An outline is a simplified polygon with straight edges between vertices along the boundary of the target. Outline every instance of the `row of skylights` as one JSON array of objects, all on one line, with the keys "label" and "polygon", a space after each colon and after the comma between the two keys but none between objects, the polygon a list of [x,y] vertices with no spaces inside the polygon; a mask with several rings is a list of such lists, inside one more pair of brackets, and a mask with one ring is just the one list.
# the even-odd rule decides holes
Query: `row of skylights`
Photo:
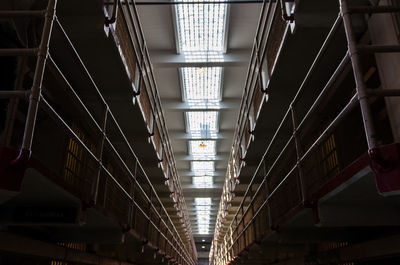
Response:
[{"label": "row of skylights", "polygon": [[[219,109],[221,98],[222,74],[222,67],[182,67],[180,72],[183,90],[183,99],[193,111],[186,112],[186,131],[192,140],[188,140],[188,150],[194,161],[191,161],[191,170],[193,174],[192,183],[195,188],[211,188],[213,184],[213,177],[215,172],[216,144],[218,129],[218,111],[210,111]],[[187,62],[223,62],[224,59],[227,9],[227,5],[216,3],[207,4],[187,4],[175,6],[177,23],[178,47],[178,52],[182,54]],[[211,211],[211,198],[195,198],[198,229],[199,234],[210,234],[209,227]],[[178,2],[187,2],[193,0],[174,0]],[[219,0],[211,0],[212,3]]]},{"label": "row of skylights", "polygon": [[212,202],[211,198],[195,198],[194,204],[195,204],[197,220],[199,234],[208,234],[209,232],[209,227],[211,211],[211,206]]}]

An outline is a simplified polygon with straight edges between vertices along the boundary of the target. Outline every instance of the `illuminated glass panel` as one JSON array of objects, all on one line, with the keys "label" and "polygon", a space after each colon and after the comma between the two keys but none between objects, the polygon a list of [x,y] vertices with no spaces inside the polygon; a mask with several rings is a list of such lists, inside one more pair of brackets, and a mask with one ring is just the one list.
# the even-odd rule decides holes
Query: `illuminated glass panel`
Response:
[{"label": "illuminated glass panel", "polygon": [[211,205],[212,199],[210,198],[196,198],[195,197],[194,202],[196,206],[199,205]]},{"label": "illuminated glass panel", "polygon": [[191,164],[191,169],[196,173],[200,173],[205,172],[203,173],[212,172],[214,171],[214,161],[192,161]]},{"label": "illuminated glass panel", "polygon": [[209,176],[196,176],[192,178],[193,184],[196,188],[208,188],[212,187],[213,183],[213,177]]},{"label": "illuminated glass panel", "polygon": [[186,67],[181,69],[184,92],[185,101],[192,104],[194,108],[206,104],[214,104],[220,102],[220,92],[222,72],[222,67],[206,67],[202,68],[194,67]]},{"label": "illuminated glass panel", "polygon": [[[210,52],[208,51],[217,52],[224,52],[225,27],[226,21],[227,6],[219,4],[183,4],[181,5],[176,5],[176,13],[179,49],[183,52]],[[175,0],[178,2],[190,1],[192,0]],[[218,0],[210,0],[214,2]]]},{"label": "illuminated glass panel", "polygon": [[187,132],[201,136],[203,138],[207,138],[212,137],[211,134],[212,132],[214,136],[218,129],[217,124],[218,116],[218,112],[216,111],[189,111],[191,112],[186,112],[187,126]]},{"label": "illuminated glass panel", "polygon": [[216,152],[216,142],[211,140],[203,141],[197,140],[193,140],[195,141],[189,141],[189,146],[190,154],[192,154],[195,158],[202,159],[210,159],[215,158]]}]

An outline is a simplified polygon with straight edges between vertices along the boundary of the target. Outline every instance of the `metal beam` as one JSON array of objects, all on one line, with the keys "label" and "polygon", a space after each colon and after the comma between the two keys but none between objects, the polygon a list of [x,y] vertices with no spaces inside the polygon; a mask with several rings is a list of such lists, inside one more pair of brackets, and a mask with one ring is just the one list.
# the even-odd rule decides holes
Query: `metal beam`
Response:
[{"label": "metal beam", "polygon": [[190,55],[186,54],[176,54],[175,51],[164,51],[154,50],[150,51],[152,64],[154,68],[170,68],[193,67],[240,67],[248,67],[251,50],[249,49],[231,49],[228,53],[220,55],[222,57],[215,60],[219,61],[212,61],[205,56],[202,58],[195,58],[197,59],[190,58]]},{"label": "metal beam", "polygon": [[228,139],[232,139],[233,137],[234,131],[233,129],[231,130],[221,130],[217,133],[213,133],[213,136],[205,138],[193,138],[193,136],[188,133],[184,132],[181,131],[183,130],[170,130],[169,133],[170,139],[181,140],[211,140]]},{"label": "metal beam", "polygon": [[214,1],[216,2],[210,1],[201,1],[197,2],[193,1],[182,2],[172,1],[160,1],[142,2],[135,2],[137,6],[138,5],[178,5],[187,4],[191,5],[204,4],[260,4],[264,2],[263,0],[227,0],[225,1]]},{"label": "metal beam", "polygon": [[227,98],[222,101],[216,104],[212,104],[209,106],[204,106],[199,107],[193,106],[186,102],[182,102],[182,100],[180,99],[167,99],[162,101],[162,105],[164,110],[173,111],[237,111],[237,109],[241,102],[241,99],[237,98]]},{"label": "metal beam", "polygon": [[220,152],[216,155],[211,157],[212,156],[205,158],[201,158],[191,155],[184,154],[180,153],[176,153],[174,156],[176,161],[223,161],[228,160],[229,156],[229,153],[227,152]]}]

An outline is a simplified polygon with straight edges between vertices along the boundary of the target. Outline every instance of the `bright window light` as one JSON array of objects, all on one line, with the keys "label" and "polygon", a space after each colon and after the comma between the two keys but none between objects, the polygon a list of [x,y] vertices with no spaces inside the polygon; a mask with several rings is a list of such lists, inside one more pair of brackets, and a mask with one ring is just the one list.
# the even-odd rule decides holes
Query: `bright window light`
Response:
[{"label": "bright window light", "polygon": [[189,141],[189,148],[190,154],[199,159],[215,158],[216,152],[216,142],[211,140],[202,141],[198,140],[191,140],[193,141]]},{"label": "bright window light", "polygon": [[224,62],[224,56],[222,53],[218,52],[213,52],[209,51],[207,52],[202,51],[198,52],[185,52],[183,53],[184,59],[187,62]]},{"label": "bright window light", "polygon": [[210,198],[195,198],[194,201],[195,205],[211,205],[212,199]]},{"label": "bright window light", "polygon": [[213,184],[213,177],[209,176],[196,176],[192,178],[193,185],[197,188],[211,188]]},{"label": "bright window light", "polygon": [[218,116],[218,112],[216,111],[189,111],[191,112],[186,112],[187,126],[187,132],[194,134],[198,134],[203,138],[207,138],[211,137],[211,132],[217,132],[218,129],[217,124]]},{"label": "bright window light", "polygon": [[209,232],[208,227],[206,228],[199,228],[198,232],[199,230],[199,234],[209,234]]},{"label": "bright window light", "polygon": [[217,104],[220,100],[220,93],[222,73],[222,67],[186,67],[181,69],[184,92],[184,98],[186,102],[191,103],[195,108],[197,104]]},{"label": "bright window light", "polygon": [[191,169],[196,173],[194,174],[203,172],[205,173],[208,172],[213,172],[214,170],[214,161],[192,161],[191,164]]},{"label": "bright window light", "polygon": [[[194,52],[203,51],[224,52],[224,46],[227,6],[219,4],[183,4],[181,5],[176,5],[176,12],[178,35],[178,39],[179,47],[182,52]],[[189,1],[191,0],[176,0],[178,2]],[[214,2],[218,0],[210,0]]]}]

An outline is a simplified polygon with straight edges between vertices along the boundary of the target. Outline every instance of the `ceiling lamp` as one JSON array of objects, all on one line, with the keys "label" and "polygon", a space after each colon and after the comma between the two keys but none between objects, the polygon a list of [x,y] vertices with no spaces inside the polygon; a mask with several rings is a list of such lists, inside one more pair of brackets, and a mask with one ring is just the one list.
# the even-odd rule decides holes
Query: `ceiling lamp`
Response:
[{"label": "ceiling lamp", "polygon": [[204,74],[206,71],[207,70],[203,67],[201,67],[198,69],[198,73],[200,74]]},{"label": "ceiling lamp", "polygon": [[202,141],[199,145],[200,148],[205,148],[207,145]]}]

